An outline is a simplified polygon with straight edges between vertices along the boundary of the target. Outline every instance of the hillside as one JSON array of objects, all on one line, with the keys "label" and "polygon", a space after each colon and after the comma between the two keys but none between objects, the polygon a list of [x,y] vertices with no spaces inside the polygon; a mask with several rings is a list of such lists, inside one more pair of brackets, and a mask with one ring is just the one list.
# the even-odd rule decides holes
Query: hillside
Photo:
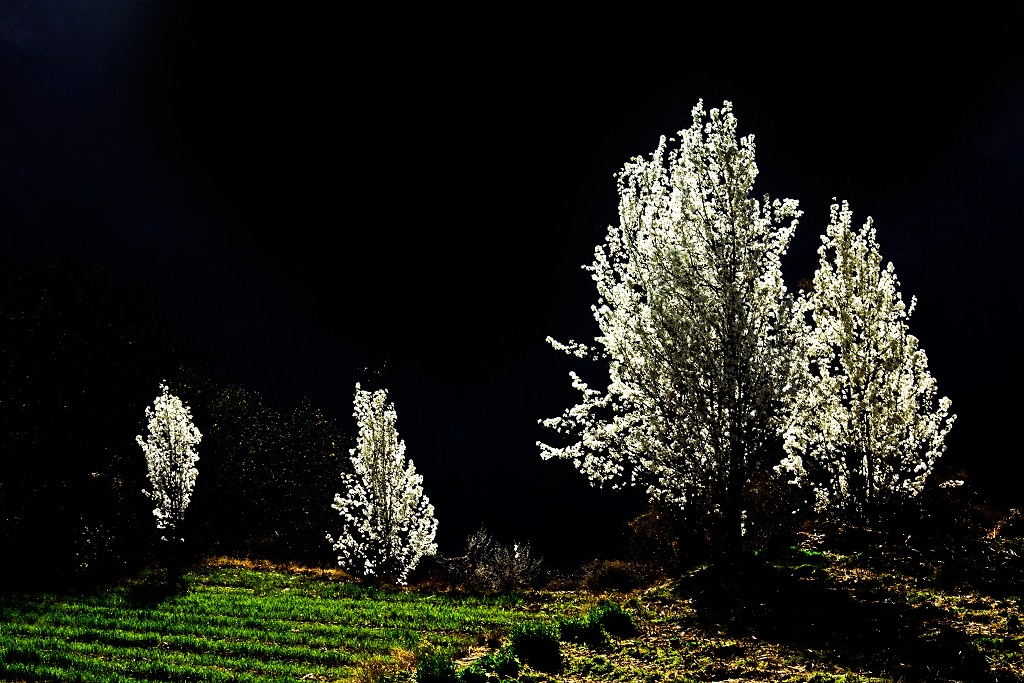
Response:
[{"label": "hillside", "polygon": [[[388,589],[356,584],[336,571],[281,567],[220,559],[188,572],[178,586],[169,586],[159,570],[148,570],[114,586],[57,593],[12,592],[0,598],[0,679],[7,681],[326,681],[353,680],[408,681],[427,680],[423,662],[453,662],[463,681],[507,679],[525,681],[1017,681],[1024,677],[1021,589],[1023,543],[1018,539],[994,539],[956,548],[916,549],[914,539],[877,537],[839,540],[833,544],[809,535],[799,544],[774,553],[749,554],[730,566],[701,565],[641,588],[592,590],[562,582],[543,590],[486,595],[433,588]],[[533,659],[510,642],[530,624],[561,626],[561,668]],[[594,620],[593,614],[608,615],[629,615],[617,622]],[[519,666],[506,665],[520,651]],[[841,547],[856,540],[859,551]]]}]

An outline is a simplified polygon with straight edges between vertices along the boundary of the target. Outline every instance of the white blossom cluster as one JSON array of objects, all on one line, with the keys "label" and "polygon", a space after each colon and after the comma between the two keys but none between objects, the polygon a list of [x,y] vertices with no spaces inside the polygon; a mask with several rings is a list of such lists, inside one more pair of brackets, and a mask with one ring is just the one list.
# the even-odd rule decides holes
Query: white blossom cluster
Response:
[{"label": "white blossom cluster", "polygon": [[201,441],[202,435],[192,422],[189,408],[176,396],[170,394],[166,384],[160,383],[161,394],[155,398],[153,406],[147,406],[145,412],[148,422],[148,435],[145,440],[140,434],[136,439],[146,456],[151,491],[143,491],[156,505],[153,511],[158,529],[173,534],[183,519],[185,510],[190,502],[198,471],[195,465],[199,457],[194,447]]},{"label": "white blossom cluster", "polygon": [[567,458],[595,484],[646,486],[650,495],[682,506],[696,495],[725,501],[738,521],[739,491],[746,481],[749,463],[778,431],[777,401],[788,380],[790,350],[800,327],[794,304],[783,283],[780,264],[800,215],[796,200],[753,199],[750,194],[757,173],[752,136],[736,138],[737,123],[729,101],[706,114],[700,102],[693,110],[693,125],[670,140],[663,137],[651,158],[634,157],[618,175],[619,224],[609,226],[605,244],[597,246],[590,270],[600,296],[592,311],[600,330],[596,346],[548,340],[558,350],[607,362],[610,378],[604,391],[592,388],[574,373],[570,376],[583,401],[542,424],[575,439],[570,445],[556,446],[538,442],[543,458]]},{"label": "white blossom cluster", "polygon": [[[707,113],[698,101],[690,128],[661,141],[650,158],[634,157],[618,175],[619,224],[610,226],[588,269],[597,287],[598,301],[592,310],[600,331],[593,345],[547,339],[554,349],[608,364],[607,388],[592,388],[576,372],[570,375],[582,401],[542,423],[568,439],[568,445],[538,444],[543,458],[567,458],[596,485],[644,486],[651,497],[682,507],[698,501],[732,527],[743,529],[743,493],[755,463],[775,468],[794,483],[813,487],[818,507],[864,521],[878,514],[887,501],[916,496],[943,450],[952,421],[949,398],[936,399],[936,385],[927,368],[927,358],[906,326],[910,313],[900,297],[892,263],[883,269],[871,221],[855,235],[848,206],[833,206],[811,295],[791,296],[782,282],[781,262],[801,214],[795,200],[756,200],[750,196],[756,173],[753,137],[738,138],[731,103]],[[768,451],[783,437],[785,454]]]},{"label": "white blossom cluster", "polygon": [[874,521],[887,505],[917,496],[945,447],[945,438],[954,421],[948,397],[937,398],[936,382],[928,370],[927,358],[916,337],[908,333],[908,320],[917,302],[904,305],[892,262],[884,266],[870,217],[858,232],[853,229],[849,204],[831,206],[831,219],[819,250],[819,264],[810,294],[800,301],[810,318],[804,329],[805,343],[796,357],[797,391],[788,395],[784,432],[786,457],[776,469],[797,483],[814,488],[817,508],[848,520]]},{"label": "white blossom cluster", "polygon": [[350,451],[354,472],[342,476],[346,494],[337,493],[332,507],[341,515],[343,528],[336,539],[327,533],[327,539],[338,556],[339,565],[347,570],[404,584],[409,572],[416,567],[422,557],[435,554],[437,549],[434,539],[438,525],[432,505],[423,493],[422,476],[416,473],[413,462],[405,459],[405,441],[399,440],[395,425],[397,417],[393,404],[388,402],[386,390],[364,391],[357,383],[353,409],[358,425],[357,447]]}]

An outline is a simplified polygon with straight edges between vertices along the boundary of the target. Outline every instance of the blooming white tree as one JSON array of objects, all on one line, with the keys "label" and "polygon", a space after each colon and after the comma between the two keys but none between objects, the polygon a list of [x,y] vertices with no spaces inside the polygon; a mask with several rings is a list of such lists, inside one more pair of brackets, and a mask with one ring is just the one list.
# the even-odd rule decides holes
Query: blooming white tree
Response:
[{"label": "blooming white tree", "polygon": [[877,523],[892,506],[917,496],[945,447],[945,438],[956,417],[949,414],[950,398],[937,399],[936,380],[929,374],[927,358],[916,337],[908,333],[908,320],[917,303],[914,297],[907,308],[898,289],[899,283],[891,261],[884,268],[871,218],[856,232],[852,227],[852,214],[846,201],[831,206],[831,219],[819,250],[819,264],[810,294],[800,301],[811,319],[804,329],[807,341],[797,359],[798,390],[787,396],[788,414],[784,429],[786,457],[777,468],[795,483],[812,487],[818,509],[850,523]]},{"label": "blooming white tree", "polygon": [[337,493],[332,507],[342,516],[343,528],[336,540],[328,532],[327,539],[338,556],[339,565],[350,571],[404,585],[409,572],[416,567],[422,557],[435,554],[437,549],[434,539],[438,523],[428,498],[423,493],[422,476],[416,473],[413,462],[405,459],[405,441],[399,440],[395,425],[397,417],[393,404],[388,402],[386,390],[364,391],[357,382],[353,411],[358,425],[357,447],[350,451],[354,472],[342,476],[346,493]]},{"label": "blooming white tree", "polygon": [[179,540],[178,528],[184,517],[184,513],[190,502],[198,471],[195,465],[199,457],[194,447],[201,441],[202,435],[192,422],[189,408],[178,397],[171,394],[166,384],[160,383],[161,394],[155,398],[153,406],[147,406],[145,413],[148,421],[148,435],[145,440],[140,434],[136,439],[146,456],[151,491],[143,491],[156,505],[153,511],[158,529],[167,533],[162,538],[167,541],[167,534]]},{"label": "blooming white tree", "polygon": [[619,223],[608,228],[605,244],[596,247],[594,263],[587,267],[598,287],[598,304],[592,308],[600,331],[596,347],[548,340],[555,348],[608,363],[609,385],[600,392],[571,372],[573,386],[583,394],[581,403],[541,423],[576,440],[564,447],[538,442],[543,458],[567,458],[596,485],[645,485],[650,496],[680,507],[701,503],[719,520],[719,541],[727,551],[741,542],[744,489],[754,462],[764,459],[767,443],[778,435],[778,407],[787,378],[799,322],[781,276],[780,264],[800,215],[795,200],[752,199],[751,192],[757,172],[752,135],[737,139],[737,122],[729,102],[707,114],[700,102],[694,107],[691,127],[660,143],[650,158],[634,157],[618,175]]}]

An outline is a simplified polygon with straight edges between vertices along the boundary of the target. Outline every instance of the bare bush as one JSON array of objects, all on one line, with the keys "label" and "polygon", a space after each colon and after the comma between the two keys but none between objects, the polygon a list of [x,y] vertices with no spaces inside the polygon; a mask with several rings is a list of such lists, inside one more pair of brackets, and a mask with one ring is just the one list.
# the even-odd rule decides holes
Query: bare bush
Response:
[{"label": "bare bush", "polygon": [[471,589],[486,592],[505,592],[534,586],[540,577],[541,571],[542,559],[534,556],[528,543],[513,542],[510,546],[498,545],[482,526],[478,531],[467,537],[464,555],[448,559],[449,571],[454,582]]}]

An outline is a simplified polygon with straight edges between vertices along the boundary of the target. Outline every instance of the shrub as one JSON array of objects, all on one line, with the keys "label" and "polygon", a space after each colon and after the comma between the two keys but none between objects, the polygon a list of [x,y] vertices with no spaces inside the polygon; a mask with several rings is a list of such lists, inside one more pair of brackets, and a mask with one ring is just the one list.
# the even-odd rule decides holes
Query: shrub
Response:
[{"label": "shrub", "polygon": [[502,592],[530,587],[534,585],[540,573],[541,559],[532,557],[529,544],[513,543],[511,547],[495,545],[481,566],[477,568],[476,577],[480,584],[493,591]]},{"label": "shrub", "polygon": [[559,641],[558,628],[552,624],[541,622],[523,622],[515,626],[511,633],[510,648],[512,653],[522,662],[539,671],[547,673],[557,673],[562,670],[563,664]]},{"label": "shrub", "polygon": [[540,574],[541,559],[533,557],[528,543],[513,543],[510,547],[496,544],[483,527],[467,538],[465,555],[448,560],[450,573],[457,582],[468,588],[485,592],[503,592],[535,586]]},{"label": "shrub", "polygon": [[646,583],[649,577],[643,566],[634,563],[618,560],[594,560],[583,569],[583,584],[585,588],[593,592],[604,592],[613,590],[626,591],[641,587]]},{"label": "shrub", "polygon": [[631,559],[641,565],[647,567],[650,573],[674,572],[679,568],[682,543],[675,518],[671,512],[651,503],[645,512],[628,523],[629,550]]},{"label": "shrub", "polygon": [[468,667],[459,672],[458,679],[461,683],[487,683],[490,677],[486,671],[477,663],[473,663]]},{"label": "shrub", "polygon": [[603,600],[588,611],[588,620],[598,624],[610,634],[619,637],[629,637],[636,635],[638,631],[631,616],[618,604],[609,600]]},{"label": "shrub", "polygon": [[77,539],[75,552],[80,572],[92,574],[102,574],[116,566],[118,559],[116,549],[117,539],[112,529],[101,521],[96,523],[83,525]]},{"label": "shrub", "polygon": [[749,483],[743,494],[746,513],[744,524],[744,545],[751,549],[785,548],[794,543],[801,525],[813,516],[813,510],[810,502],[804,500],[807,496],[797,487],[787,485],[780,479],[762,471],[756,471],[751,474]]},{"label": "shrub", "polygon": [[951,541],[1009,535],[1010,529],[1006,527],[1001,515],[987,505],[976,493],[974,485],[965,472],[960,471],[953,477],[932,476],[922,493],[916,500],[917,504],[911,515],[907,515],[906,531],[918,537],[927,537],[938,545],[947,545]]},{"label": "shrub", "polygon": [[416,683],[454,683],[458,681],[454,664],[450,656],[438,653],[425,656],[418,661],[415,678]]},{"label": "shrub", "polygon": [[500,678],[513,678],[519,674],[521,667],[520,662],[510,648],[501,648],[503,649],[482,657],[461,672],[459,676],[462,683],[483,683],[491,679],[487,672],[493,673]]},{"label": "shrub", "polygon": [[504,648],[496,652],[485,656],[480,659],[481,665],[485,668],[497,674],[502,677],[512,677],[518,675],[521,667],[520,661],[510,649]]},{"label": "shrub", "polygon": [[598,621],[586,617],[559,620],[559,633],[562,641],[579,643],[593,649],[602,649],[608,645],[608,633]]},{"label": "shrub", "polygon": [[594,649],[601,649],[609,645],[609,636],[626,637],[633,636],[638,632],[630,615],[617,604],[609,600],[603,600],[590,609],[584,617],[559,621],[560,640],[580,643]]}]

